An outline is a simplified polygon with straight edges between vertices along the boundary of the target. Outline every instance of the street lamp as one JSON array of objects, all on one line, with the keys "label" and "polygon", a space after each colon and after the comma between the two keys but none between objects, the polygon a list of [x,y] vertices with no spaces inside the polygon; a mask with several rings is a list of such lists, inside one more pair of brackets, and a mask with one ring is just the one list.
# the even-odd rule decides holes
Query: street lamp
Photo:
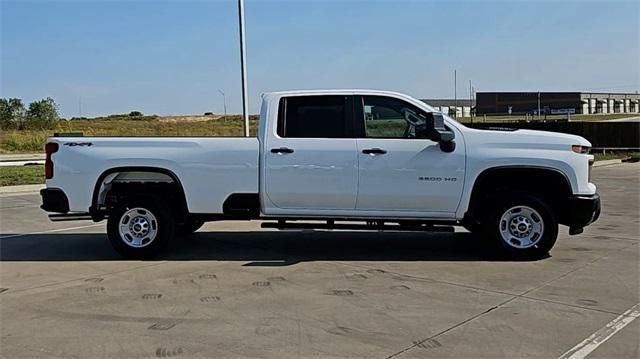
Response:
[{"label": "street lamp", "polygon": [[248,112],[247,91],[247,83],[246,60],[245,34],[244,23],[244,0],[238,0],[239,31],[240,37],[240,53],[241,67],[242,89],[243,112],[244,126],[244,136],[249,138],[249,116]]}]

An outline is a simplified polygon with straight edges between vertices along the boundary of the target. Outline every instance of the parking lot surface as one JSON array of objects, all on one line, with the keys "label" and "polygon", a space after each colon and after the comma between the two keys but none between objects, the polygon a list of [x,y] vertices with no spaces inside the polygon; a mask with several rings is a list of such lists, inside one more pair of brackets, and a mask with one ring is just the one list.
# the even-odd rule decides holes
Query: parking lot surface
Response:
[{"label": "parking lot surface", "polygon": [[193,236],[176,241],[168,254],[156,261],[122,261],[112,249],[105,236],[104,223],[80,222],[51,223],[40,209],[37,193],[0,196],[0,355],[7,358],[30,357],[252,357],[463,358],[534,357],[555,358],[576,353],[577,357],[602,358],[640,358],[640,320],[634,320],[639,304],[640,163],[594,168],[594,180],[603,199],[603,216],[581,235],[569,237],[564,226],[550,257],[536,261],[504,261],[496,257],[469,233],[390,233],[335,231],[273,231],[260,229],[260,222],[211,222]]}]

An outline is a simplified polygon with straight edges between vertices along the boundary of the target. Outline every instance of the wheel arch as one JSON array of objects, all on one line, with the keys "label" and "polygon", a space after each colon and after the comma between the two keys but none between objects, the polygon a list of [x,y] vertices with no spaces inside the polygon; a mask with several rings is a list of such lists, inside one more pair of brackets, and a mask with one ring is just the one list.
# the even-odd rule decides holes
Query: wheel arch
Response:
[{"label": "wheel arch", "polygon": [[[549,197],[553,203],[549,203],[557,211],[561,211],[566,201],[572,193],[572,187],[568,176],[560,170],[552,167],[534,166],[495,166],[483,170],[476,178],[472,188],[468,205],[464,217],[465,221],[478,219],[475,213],[479,208],[480,203],[490,192],[494,192],[498,189],[503,188],[531,191],[538,194],[542,194]],[[549,180],[558,186],[549,186],[549,182],[541,180]],[[560,196],[553,198],[550,194],[556,194]]]},{"label": "wheel arch", "polygon": [[[164,178],[168,180],[175,185],[178,192],[179,200],[185,211],[188,211],[187,201],[183,185],[176,174],[172,171],[166,168],[149,166],[121,166],[107,169],[101,173],[95,183],[91,199],[91,204],[89,211],[94,220],[100,220],[104,218],[104,213],[102,213],[101,206],[110,188],[105,185],[113,182],[104,183],[109,176],[113,176],[112,181],[122,174],[145,173],[160,175],[156,180]],[[147,180],[139,180],[133,179],[132,182],[141,183],[152,182]]]}]

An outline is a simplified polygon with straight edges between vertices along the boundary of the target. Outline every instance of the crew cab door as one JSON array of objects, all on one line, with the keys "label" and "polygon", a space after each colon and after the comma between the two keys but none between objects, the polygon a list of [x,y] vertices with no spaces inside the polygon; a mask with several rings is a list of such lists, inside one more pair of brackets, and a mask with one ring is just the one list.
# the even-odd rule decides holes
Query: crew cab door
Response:
[{"label": "crew cab door", "polygon": [[[358,160],[356,141],[353,135],[353,103],[352,96],[335,95],[282,97],[279,101],[277,119],[277,128],[269,133],[263,150],[264,166],[264,186],[267,203],[264,209],[266,214],[293,214],[301,212],[294,210],[354,210],[357,192]],[[282,211],[278,209],[293,209],[293,211]]]},{"label": "crew cab door", "polygon": [[452,152],[443,152],[439,143],[428,139],[420,131],[428,114],[403,100],[385,96],[356,96],[355,126],[359,136],[357,142],[359,162],[359,185],[356,208],[360,211],[392,211],[415,212],[417,216],[429,216],[439,213],[444,217],[455,212],[459,203],[463,189],[465,162],[463,138],[456,138],[457,146]]}]

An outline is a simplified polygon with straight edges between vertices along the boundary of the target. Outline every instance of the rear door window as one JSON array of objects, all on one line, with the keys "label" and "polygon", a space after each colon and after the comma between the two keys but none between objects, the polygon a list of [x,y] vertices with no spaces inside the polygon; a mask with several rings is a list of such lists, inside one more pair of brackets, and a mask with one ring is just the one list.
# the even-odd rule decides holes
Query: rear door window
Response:
[{"label": "rear door window", "polygon": [[351,96],[308,96],[288,97],[282,98],[279,105],[278,126],[277,132],[280,137],[301,138],[346,138],[353,137],[353,108]]}]

